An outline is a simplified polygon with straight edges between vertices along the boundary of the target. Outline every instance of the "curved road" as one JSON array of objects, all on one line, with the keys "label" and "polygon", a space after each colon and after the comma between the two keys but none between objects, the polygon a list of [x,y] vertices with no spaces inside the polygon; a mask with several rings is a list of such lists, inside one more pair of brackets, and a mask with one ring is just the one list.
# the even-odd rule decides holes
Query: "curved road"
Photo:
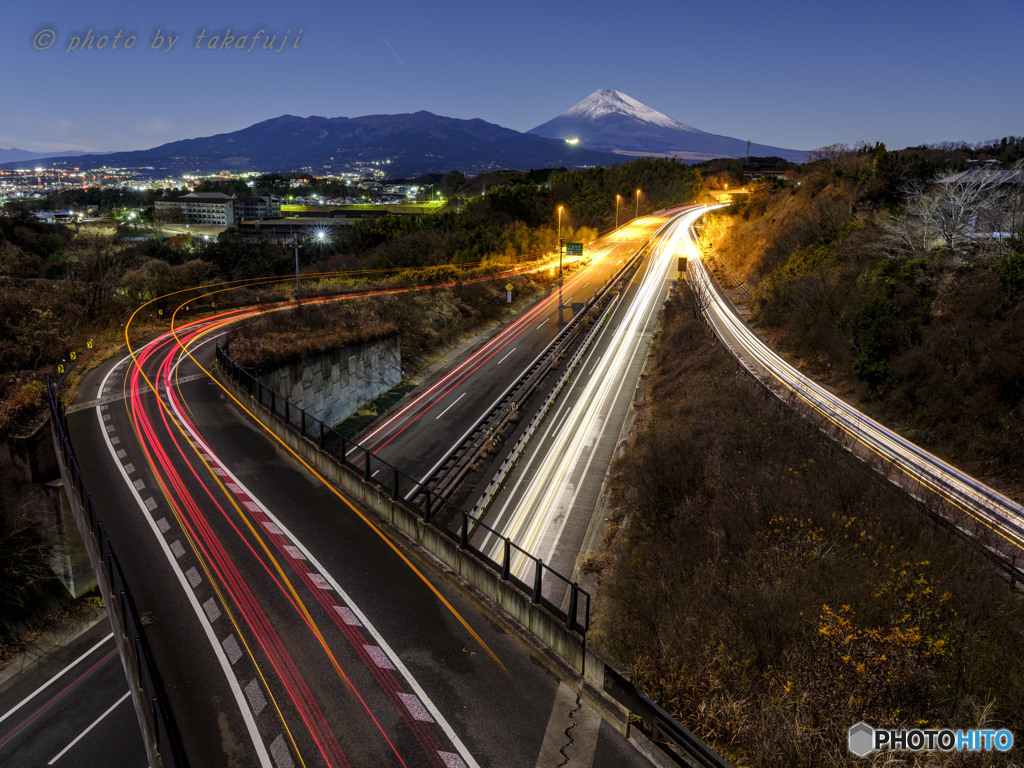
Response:
[{"label": "curved road", "polygon": [[[92,401],[68,417],[72,438],[92,494],[135,594],[192,764],[254,766],[347,765],[448,766],[552,764],[552,746],[572,721],[562,685],[542,669],[510,638],[441,580],[419,568],[377,529],[371,520],[272,442],[227,402],[226,394],[204,373],[223,320],[194,323],[160,337],[87,378],[81,388]],[[437,448],[429,441],[452,442],[477,412],[470,407],[446,429],[439,428],[440,414],[460,398],[456,381],[482,403],[493,400],[493,385],[464,375],[507,365],[496,381],[510,381],[536,341],[516,356],[521,340],[545,322],[529,311],[525,323],[507,325],[484,354],[474,349],[454,365],[457,373],[423,388],[444,396],[413,398],[407,422],[425,424],[425,432],[399,426],[388,447],[429,467]],[[634,749],[606,726],[592,720],[586,738],[575,738],[578,765],[645,765]],[[637,239],[607,249],[640,247],[644,228],[638,222]],[[568,285],[585,293],[585,269]]]}]

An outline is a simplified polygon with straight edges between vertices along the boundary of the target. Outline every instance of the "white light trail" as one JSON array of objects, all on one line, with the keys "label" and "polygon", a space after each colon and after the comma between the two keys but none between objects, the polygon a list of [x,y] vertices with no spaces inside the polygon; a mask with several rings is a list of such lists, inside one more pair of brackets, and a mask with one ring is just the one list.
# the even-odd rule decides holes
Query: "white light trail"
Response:
[{"label": "white light trail", "polygon": [[[589,446],[594,444],[604,425],[604,417],[623,381],[624,374],[637,350],[635,340],[648,316],[662,298],[665,281],[676,257],[677,250],[688,228],[705,210],[699,209],[683,214],[669,224],[650,255],[647,271],[623,318],[615,330],[607,351],[597,362],[584,390],[559,427],[549,448],[537,464],[511,515],[507,518],[502,533],[524,550],[548,559],[554,550],[571,508],[576,491],[570,479]],[[480,549],[491,548],[491,556],[500,561],[502,544],[488,535]],[[524,570],[532,567],[521,554],[513,558],[512,571],[524,579]]]},{"label": "white light trail", "polygon": [[735,313],[732,307],[715,288],[701,258],[701,253],[693,238],[687,237],[683,246],[689,259],[690,273],[705,306],[705,312],[722,340],[738,359],[756,375],[763,378],[761,371],[755,370],[753,362],[766,372],[774,390],[793,394],[848,435],[973,518],[1012,546],[1014,551],[1024,549],[1024,510],[1014,502],[871,419],[815,383],[795,369],[764,344]]}]

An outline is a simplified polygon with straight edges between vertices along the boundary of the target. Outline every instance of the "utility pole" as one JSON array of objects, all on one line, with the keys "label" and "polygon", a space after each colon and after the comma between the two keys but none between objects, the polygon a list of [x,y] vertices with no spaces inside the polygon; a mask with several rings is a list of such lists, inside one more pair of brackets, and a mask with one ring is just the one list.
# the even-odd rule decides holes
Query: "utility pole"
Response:
[{"label": "utility pole", "polygon": [[293,230],[290,224],[290,232],[291,236],[288,242],[290,245],[294,245],[295,259],[296,289],[296,294],[297,306],[301,307],[300,279],[299,274],[299,249],[301,246],[298,241],[298,237],[292,234]]}]

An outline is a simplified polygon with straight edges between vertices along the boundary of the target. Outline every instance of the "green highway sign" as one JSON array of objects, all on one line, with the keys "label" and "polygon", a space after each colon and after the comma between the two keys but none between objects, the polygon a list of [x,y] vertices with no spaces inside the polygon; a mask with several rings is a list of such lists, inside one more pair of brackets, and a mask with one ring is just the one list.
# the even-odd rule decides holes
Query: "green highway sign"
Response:
[{"label": "green highway sign", "polygon": [[583,255],[583,243],[574,243],[570,242],[566,244],[566,255]]}]

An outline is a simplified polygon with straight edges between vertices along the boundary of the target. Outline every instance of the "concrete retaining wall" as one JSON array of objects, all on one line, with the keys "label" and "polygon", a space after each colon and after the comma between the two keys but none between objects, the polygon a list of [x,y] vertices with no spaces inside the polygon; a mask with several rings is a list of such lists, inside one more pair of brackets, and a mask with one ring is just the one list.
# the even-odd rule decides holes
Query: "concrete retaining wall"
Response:
[{"label": "concrete retaining wall", "polygon": [[352,345],[318,355],[310,361],[297,360],[259,373],[259,378],[268,387],[282,394],[291,402],[328,425],[335,426],[346,420],[361,407],[371,402],[400,382],[402,373],[399,336],[394,336],[363,344]]}]

